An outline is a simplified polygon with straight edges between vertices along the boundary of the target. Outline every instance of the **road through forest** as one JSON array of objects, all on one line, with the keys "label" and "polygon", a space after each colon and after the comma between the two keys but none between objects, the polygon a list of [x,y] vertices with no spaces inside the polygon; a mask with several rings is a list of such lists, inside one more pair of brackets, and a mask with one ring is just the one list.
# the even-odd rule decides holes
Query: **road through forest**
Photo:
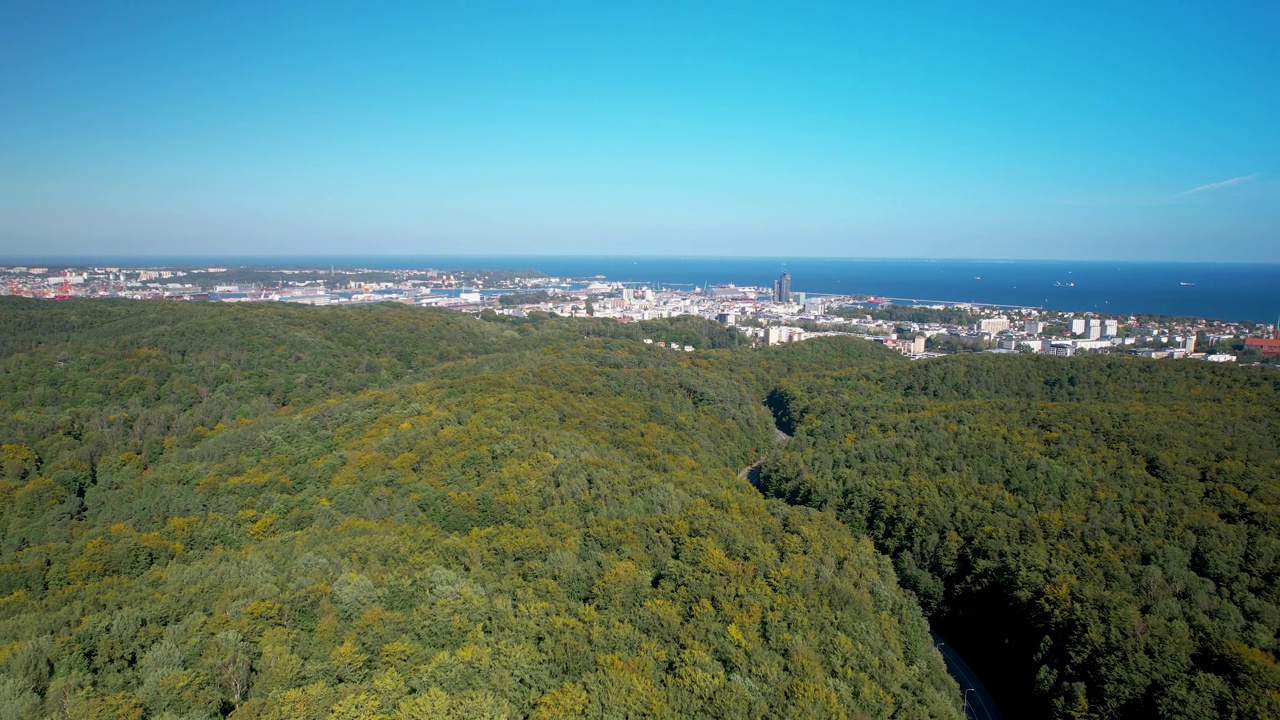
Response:
[{"label": "road through forest", "polygon": [[[956,650],[946,642],[944,638],[931,630],[931,636],[943,657],[948,671],[960,686],[965,716],[974,720],[1004,720],[990,694],[976,675]],[[769,455],[765,454],[751,464],[741,469],[738,474],[739,479],[747,480],[753,487],[759,488],[760,468]],[[792,437],[775,426],[775,439],[780,447]]]}]

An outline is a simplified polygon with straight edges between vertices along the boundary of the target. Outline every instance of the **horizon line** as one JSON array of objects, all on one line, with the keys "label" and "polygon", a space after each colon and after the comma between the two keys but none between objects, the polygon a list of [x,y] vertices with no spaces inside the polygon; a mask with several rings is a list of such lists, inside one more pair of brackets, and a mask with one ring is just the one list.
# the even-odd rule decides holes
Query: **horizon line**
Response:
[{"label": "horizon line", "polygon": [[272,261],[309,261],[349,259],[371,260],[390,259],[568,259],[639,260],[768,260],[785,261],[812,260],[890,262],[1057,263],[1185,264],[1210,265],[1280,265],[1280,260],[1154,259],[964,257],[799,255],[666,254],[629,255],[625,254],[531,253],[323,253],[309,254],[291,253],[269,254],[191,254],[137,253],[0,255],[0,264],[47,262],[122,260],[156,260],[189,262]]}]

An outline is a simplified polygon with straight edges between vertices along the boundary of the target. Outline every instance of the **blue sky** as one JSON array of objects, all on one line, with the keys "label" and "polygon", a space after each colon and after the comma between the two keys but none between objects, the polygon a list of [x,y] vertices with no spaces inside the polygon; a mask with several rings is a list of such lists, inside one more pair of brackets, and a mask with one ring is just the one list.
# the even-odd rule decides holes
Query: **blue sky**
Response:
[{"label": "blue sky", "polygon": [[883,3],[415,3],[396,9],[332,3],[45,3],[20,0],[0,6],[0,255],[506,253],[1049,258],[1280,261],[1280,4],[1273,2]]}]

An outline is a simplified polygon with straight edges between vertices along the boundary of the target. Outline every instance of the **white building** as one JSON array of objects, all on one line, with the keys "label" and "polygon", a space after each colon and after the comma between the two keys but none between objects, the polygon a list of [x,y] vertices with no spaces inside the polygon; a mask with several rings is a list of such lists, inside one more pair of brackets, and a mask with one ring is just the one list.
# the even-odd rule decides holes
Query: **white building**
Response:
[{"label": "white building", "polygon": [[1006,318],[998,317],[996,318],[985,318],[978,321],[975,325],[975,330],[980,332],[995,333],[1001,332],[1010,328],[1010,321]]},{"label": "white building", "polygon": [[1002,350],[1015,351],[1022,351],[1024,348],[1035,353],[1042,353],[1048,342],[1040,339],[1014,338],[1001,338],[998,343],[998,348]]},{"label": "white building", "polygon": [[1086,320],[1083,318],[1074,318],[1071,320],[1070,331],[1072,335],[1081,335],[1085,334],[1086,326]]},{"label": "white building", "polygon": [[1110,348],[1112,344],[1110,340],[1094,339],[1082,339],[1072,341],[1072,345],[1079,351],[1084,350],[1098,350]]},{"label": "white building", "polygon": [[1088,339],[1093,340],[1101,338],[1103,334],[1103,325],[1101,319],[1094,318],[1090,318],[1086,320],[1084,333]]},{"label": "white building", "polygon": [[802,328],[785,326],[771,326],[766,329],[765,336],[766,344],[773,345],[789,342],[796,342],[805,339],[805,332]]}]

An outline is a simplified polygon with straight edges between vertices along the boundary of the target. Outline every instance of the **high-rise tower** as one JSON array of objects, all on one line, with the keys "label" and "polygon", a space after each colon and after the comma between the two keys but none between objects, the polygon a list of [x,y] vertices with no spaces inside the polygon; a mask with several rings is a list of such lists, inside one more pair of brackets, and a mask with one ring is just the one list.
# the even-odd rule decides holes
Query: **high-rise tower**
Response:
[{"label": "high-rise tower", "polygon": [[789,303],[791,300],[791,277],[789,273],[784,270],[774,285],[774,301],[780,303]]}]

